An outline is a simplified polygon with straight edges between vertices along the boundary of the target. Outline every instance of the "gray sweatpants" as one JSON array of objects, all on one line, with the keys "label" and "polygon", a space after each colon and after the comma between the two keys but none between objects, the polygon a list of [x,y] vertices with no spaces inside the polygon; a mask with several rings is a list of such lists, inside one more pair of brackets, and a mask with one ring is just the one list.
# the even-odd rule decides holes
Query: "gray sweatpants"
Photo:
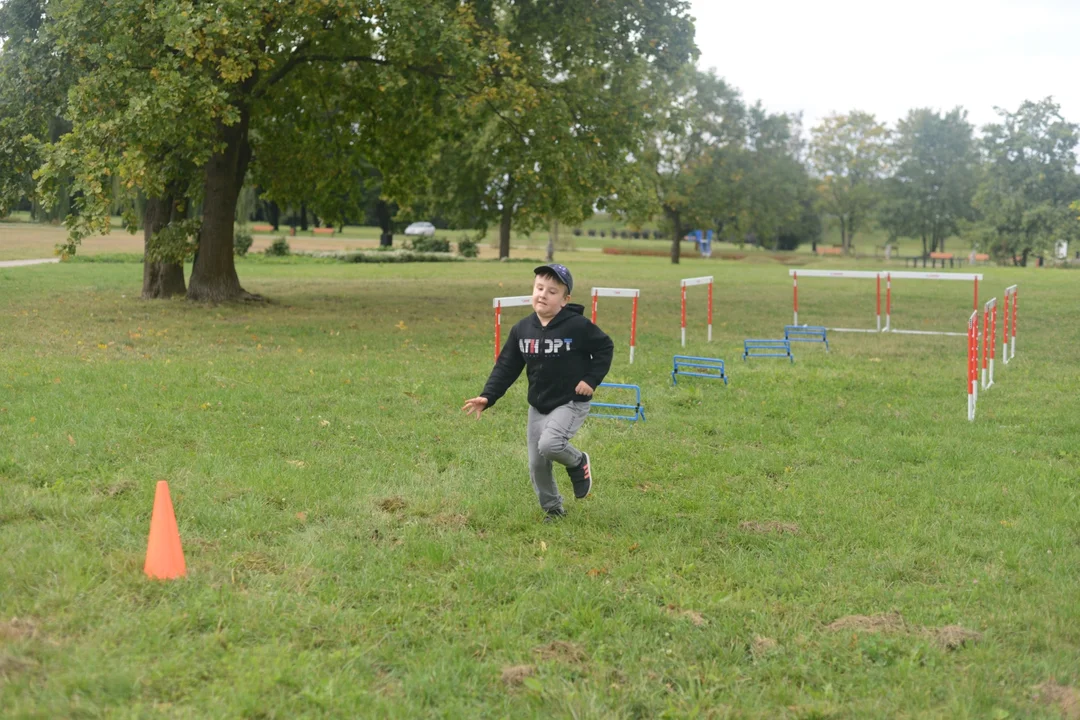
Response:
[{"label": "gray sweatpants", "polygon": [[540,412],[530,405],[528,417],[528,444],[530,475],[540,505],[546,512],[562,507],[562,500],[553,472],[553,461],[569,467],[575,467],[581,463],[583,453],[568,443],[578,431],[589,413],[590,403],[571,401],[546,414]]}]

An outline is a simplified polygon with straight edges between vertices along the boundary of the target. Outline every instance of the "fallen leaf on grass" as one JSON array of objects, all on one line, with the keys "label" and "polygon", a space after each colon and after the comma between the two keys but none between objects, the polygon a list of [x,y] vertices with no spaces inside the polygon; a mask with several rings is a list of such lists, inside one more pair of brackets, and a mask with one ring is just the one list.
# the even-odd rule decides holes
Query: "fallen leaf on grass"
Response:
[{"label": "fallen leaf on grass", "polygon": [[286,460],[287,463],[294,466],[298,468],[302,468],[306,466],[306,462],[301,460]]},{"label": "fallen leaf on grass", "polygon": [[319,425],[322,427],[327,427],[331,424],[330,423],[329,421],[324,419],[320,421]]},{"label": "fallen leaf on grass", "polygon": [[636,543],[636,542],[629,546],[628,551],[632,553],[637,551],[640,547],[639,543]]},{"label": "fallen leaf on grass", "polygon": [[1056,706],[1062,717],[1068,720],[1080,720],[1080,692],[1069,686],[1060,685],[1048,680],[1035,688],[1035,699],[1043,704]]},{"label": "fallen leaf on grass", "polygon": [[545,541],[540,541],[540,546],[541,552],[546,552],[547,550],[547,545]]},{"label": "fallen leaf on grass", "polygon": [[76,442],[71,434],[70,433],[67,437],[68,442],[71,446],[75,446]]},{"label": "fallen leaf on grass", "polygon": [[303,511],[301,511],[296,513],[296,518],[302,522],[306,521],[307,517],[307,512]]},{"label": "fallen leaf on grass", "polygon": [[596,577],[602,575],[607,575],[609,571],[605,568],[601,567],[602,568],[592,568],[587,571],[587,575],[591,577]]},{"label": "fallen leaf on grass", "polygon": [[530,665],[520,665],[516,666],[510,666],[503,668],[501,678],[503,683],[510,686],[517,686],[522,684],[526,679],[535,673],[535,668]]},{"label": "fallen leaf on grass", "polygon": [[396,326],[396,328],[403,331],[407,329],[407,326],[403,320],[398,322]]}]

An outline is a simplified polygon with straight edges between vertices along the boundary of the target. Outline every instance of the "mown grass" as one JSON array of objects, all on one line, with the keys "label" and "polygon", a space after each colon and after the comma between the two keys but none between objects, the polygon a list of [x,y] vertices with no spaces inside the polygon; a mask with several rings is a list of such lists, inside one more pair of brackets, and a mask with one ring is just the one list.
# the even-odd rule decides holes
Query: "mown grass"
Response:
[{"label": "mown grass", "polygon": [[[1077,477],[1076,279],[1068,271],[986,269],[983,297],[1021,283],[1018,355],[982,397],[974,424],[965,419],[963,338],[834,334],[830,355],[817,345],[798,346],[796,363],[738,360],[743,337],[776,337],[790,318],[790,283],[783,266],[582,255],[566,256],[584,296],[591,285],[641,287],[638,361],[628,366],[629,307],[602,300],[599,319],[618,345],[610,380],[641,384],[649,420],[635,425],[590,419],[576,441],[595,458],[597,490],[559,525],[543,525],[527,476],[523,383],[479,422],[464,419],[458,408],[483,385],[492,356],[491,297],[528,291],[529,265],[491,262],[398,266],[238,261],[244,287],[273,299],[271,304],[209,307],[137,299],[142,268],[135,264],[67,264],[0,270],[0,714],[52,717],[1059,717],[1060,707],[1035,699],[1040,683],[1080,686],[1080,488]],[[678,351],[678,277],[717,275],[715,342],[705,345],[703,296],[692,296],[689,351],[727,359],[732,385],[669,379],[671,355]],[[170,481],[190,575],[171,584],[147,581],[141,573],[155,481]],[[963,330],[971,301],[966,283],[928,283],[897,289],[896,324]],[[872,323],[872,290],[857,284],[801,283],[801,320]],[[898,612],[886,632],[828,629],[839,617]],[[981,635],[952,650],[933,630],[956,624]]]}]

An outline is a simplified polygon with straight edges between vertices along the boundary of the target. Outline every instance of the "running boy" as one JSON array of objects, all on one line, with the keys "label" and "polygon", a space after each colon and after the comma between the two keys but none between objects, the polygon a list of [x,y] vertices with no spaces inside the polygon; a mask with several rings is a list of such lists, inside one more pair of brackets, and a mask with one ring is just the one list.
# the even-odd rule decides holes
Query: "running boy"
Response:
[{"label": "running boy", "polygon": [[467,400],[462,410],[479,418],[482,412],[496,403],[527,367],[528,387],[528,441],[530,474],[537,497],[548,521],[564,516],[565,512],[552,469],[554,460],[567,467],[577,499],[582,499],[590,493],[593,478],[589,455],[568,444],[589,414],[590,398],[609,370],[613,353],[613,343],[605,333],[583,316],[583,305],[568,304],[573,287],[573,276],[564,265],[554,263],[536,268],[531,304],[535,312],[514,325],[480,396]]}]

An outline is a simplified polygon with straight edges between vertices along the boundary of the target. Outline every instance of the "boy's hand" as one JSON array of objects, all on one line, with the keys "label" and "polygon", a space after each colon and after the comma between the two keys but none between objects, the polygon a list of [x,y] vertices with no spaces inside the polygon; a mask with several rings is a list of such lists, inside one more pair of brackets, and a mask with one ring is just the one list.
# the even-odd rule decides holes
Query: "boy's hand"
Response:
[{"label": "boy's hand", "polygon": [[575,388],[575,392],[580,395],[588,396],[592,396],[594,392],[593,388],[583,381],[580,381]]},{"label": "boy's hand", "polygon": [[488,405],[488,400],[484,397],[476,397],[466,401],[462,409],[468,415],[475,413],[477,421],[479,420],[482,412],[485,410]]}]

